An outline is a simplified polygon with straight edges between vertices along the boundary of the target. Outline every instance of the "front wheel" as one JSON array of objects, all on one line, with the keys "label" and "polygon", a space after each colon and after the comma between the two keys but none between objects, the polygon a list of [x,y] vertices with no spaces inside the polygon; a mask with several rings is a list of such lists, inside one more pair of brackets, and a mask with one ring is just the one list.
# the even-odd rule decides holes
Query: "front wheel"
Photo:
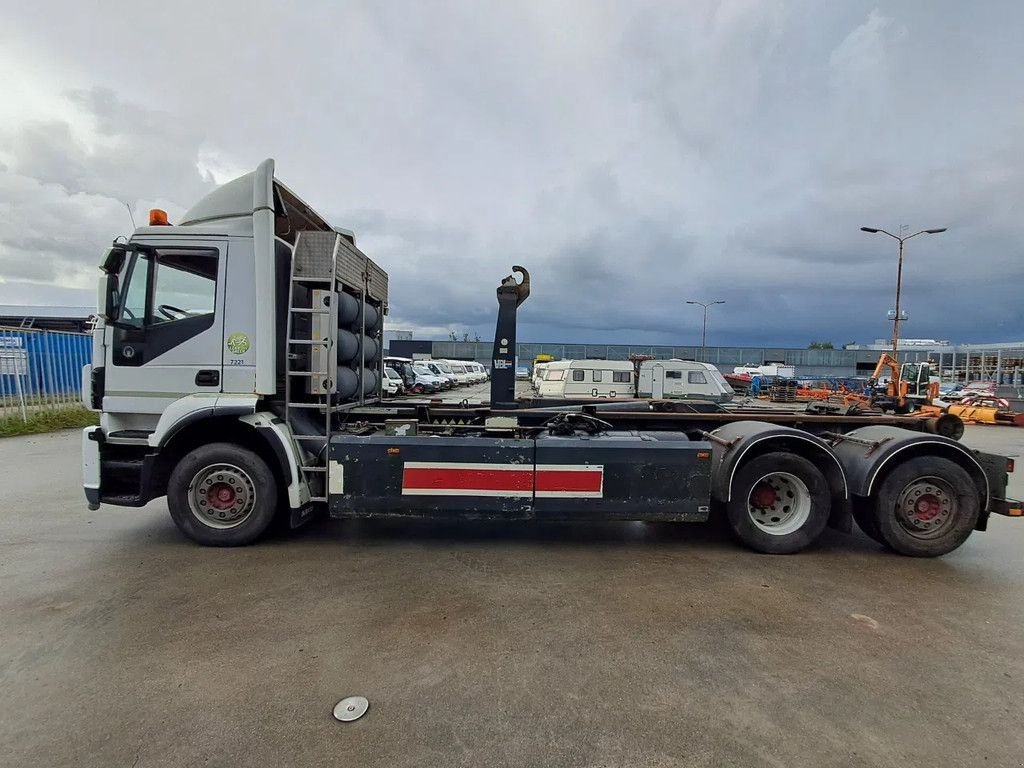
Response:
[{"label": "front wheel", "polygon": [[811,462],[796,454],[777,452],[757,457],[742,465],[733,480],[731,499],[726,508],[729,524],[736,536],[751,549],[768,554],[788,554],[800,551],[815,541],[827,525],[831,508],[831,498],[827,482],[821,471]]},{"label": "front wheel", "polygon": [[266,463],[255,453],[238,445],[227,443],[214,443],[199,448],[184,456],[175,467],[169,479],[167,497],[170,514],[177,527],[192,540],[207,546],[237,546],[251,543],[264,533],[276,515],[278,495],[275,478]]},{"label": "front wheel", "polygon": [[948,459],[936,457],[918,457],[907,461],[891,472],[879,487],[874,506],[874,523],[881,539],[896,552],[909,556],[932,557],[946,554],[963,544],[977,524],[981,506],[977,489],[970,475],[961,467]]}]

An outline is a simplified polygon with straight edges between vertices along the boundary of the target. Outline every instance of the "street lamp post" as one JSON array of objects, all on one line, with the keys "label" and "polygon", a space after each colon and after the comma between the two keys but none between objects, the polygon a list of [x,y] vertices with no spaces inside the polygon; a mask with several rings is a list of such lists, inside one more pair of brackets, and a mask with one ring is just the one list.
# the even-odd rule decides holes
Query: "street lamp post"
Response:
[{"label": "street lamp post", "polygon": [[724,304],[725,300],[717,300],[709,303],[687,300],[686,303],[703,307],[703,323],[701,349],[701,361],[706,363],[706,336],[708,313],[709,307],[718,304]]},{"label": "street lamp post", "polygon": [[894,360],[898,361],[899,324],[901,319],[901,291],[904,247],[905,241],[922,234],[937,234],[945,232],[947,228],[939,228],[922,230],[906,236],[898,236],[879,228],[861,227],[862,231],[873,234],[884,234],[898,241],[899,245],[895,311],[893,322],[892,352]]}]

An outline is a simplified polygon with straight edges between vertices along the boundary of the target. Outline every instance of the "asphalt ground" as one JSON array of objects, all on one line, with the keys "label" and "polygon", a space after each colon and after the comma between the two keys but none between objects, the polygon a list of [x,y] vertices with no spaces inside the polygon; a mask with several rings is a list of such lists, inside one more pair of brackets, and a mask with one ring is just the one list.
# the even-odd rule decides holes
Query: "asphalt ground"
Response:
[{"label": "asphalt ground", "polygon": [[[828,532],[817,546],[794,557],[761,556],[740,548],[718,524],[559,525],[320,522],[243,549],[206,549],[187,542],[172,525],[162,500],[138,510],[107,507],[89,513],[81,492],[77,432],[0,440],[5,493],[0,506],[0,759],[3,766],[727,766],[1019,766],[1024,764],[1024,521],[998,517],[950,556],[934,560],[909,559],[885,552],[863,535]],[[971,426],[964,441],[972,446],[1019,455],[1024,447],[1024,429]],[[330,716],[335,702],[353,693],[369,697],[370,711],[355,723],[339,723]],[[1014,476],[1012,492],[1024,497],[1024,473]]]}]

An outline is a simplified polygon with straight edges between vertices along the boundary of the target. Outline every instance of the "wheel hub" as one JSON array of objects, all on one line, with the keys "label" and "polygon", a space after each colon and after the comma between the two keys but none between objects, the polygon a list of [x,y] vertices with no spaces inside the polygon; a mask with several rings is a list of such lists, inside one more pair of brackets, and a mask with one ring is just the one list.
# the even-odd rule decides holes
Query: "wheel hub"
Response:
[{"label": "wheel hub", "polygon": [[236,527],[247,519],[254,509],[256,500],[254,483],[247,473],[237,466],[225,464],[217,464],[202,468],[195,475],[189,489],[189,505],[194,516],[205,525],[213,528],[224,529]]},{"label": "wheel hub", "polygon": [[811,494],[805,482],[795,475],[785,472],[776,472],[763,477],[754,484],[748,496],[747,505],[749,517],[756,527],[773,535],[786,535],[799,529],[809,519],[811,508]]},{"label": "wheel hub", "polygon": [[923,494],[917,501],[915,505],[915,513],[916,519],[923,522],[932,520],[938,516],[941,512],[940,508],[941,504],[940,500],[935,494]]},{"label": "wheel hub", "polygon": [[905,486],[897,501],[896,509],[898,522],[907,532],[918,538],[933,538],[943,535],[955,522],[958,506],[957,497],[952,487],[945,480],[935,477],[923,477],[915,480]]},{"label": "wheel hub", "polygon": [[760,482],[753,490],[751,494],[751,504],[759,509],[766,509],[771,507],[777,502],[778,498],[776,490],[766,482]]},{"label": "wheel hub", "polygon": [[207,490],[206,495],[207,500],[212,507],[218,510],[229,510],[234,506],[236,499],[236,492],[229,484],[223,483],[216,483]]}]

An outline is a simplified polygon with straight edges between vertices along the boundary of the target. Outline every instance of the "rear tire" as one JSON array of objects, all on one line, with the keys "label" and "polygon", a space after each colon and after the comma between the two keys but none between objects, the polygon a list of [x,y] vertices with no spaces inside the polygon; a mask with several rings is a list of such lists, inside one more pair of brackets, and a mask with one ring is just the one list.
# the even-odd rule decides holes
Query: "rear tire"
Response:
[{"label": "rear tire", "polygon": [[207,546],[239,546],[251,543],[264,533],[274,519],[278,505],[278,488],[273,474],[263,459],[249,449],[230,443],[213,443],[199,448],[184,456],[175,467],[169,479],[167,497],[170,514],[177,527],[191,540]]},{"label": "rear tire", "polygon": [[804,549],[818,538],[827,525],[831,508],[831,497],[828,484],[823,474],[813,463],[796,454],[777,452],[757,457],[742,465],[733,480],[731,499],[726,508],[727,519],[736,537],[751,549],[768,554],[791,554]]},{"label": "rear tire", "polygon": [[870,538],[876,542],[884,546],[888,546],[884,540],[882,539],[875,521],[874,509],[871,501],[863,497],[852,497],[852,514],[859,528]]},{"label": "rear tire", "polygon": [[879,487],[874,506],[874,522],[884,543],[900,554],[919,557],[932,557],[944,555],[959,547],[968,537],[977,523],[981,506],[975,484],[968,472],[948,459],[936,457],[920,457],[906,461],[891,472]]}]

